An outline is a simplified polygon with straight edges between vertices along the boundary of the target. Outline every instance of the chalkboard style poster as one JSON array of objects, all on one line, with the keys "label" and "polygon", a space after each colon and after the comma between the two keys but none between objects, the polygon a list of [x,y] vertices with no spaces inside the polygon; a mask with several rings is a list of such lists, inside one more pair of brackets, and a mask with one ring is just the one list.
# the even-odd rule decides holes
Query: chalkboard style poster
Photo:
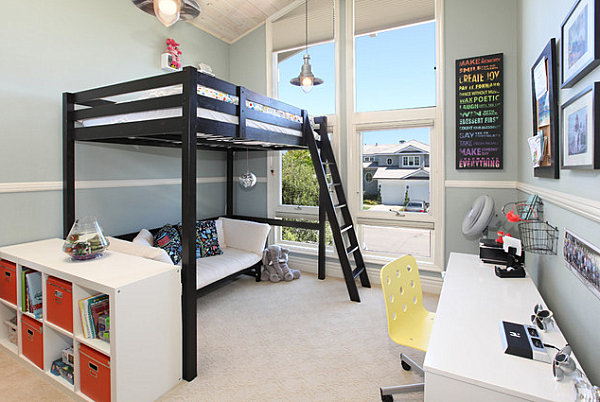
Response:
[{"label": "chalkboard style poster", "polygon": [[456,169],[503,169],[503,53],[456,60]]}]

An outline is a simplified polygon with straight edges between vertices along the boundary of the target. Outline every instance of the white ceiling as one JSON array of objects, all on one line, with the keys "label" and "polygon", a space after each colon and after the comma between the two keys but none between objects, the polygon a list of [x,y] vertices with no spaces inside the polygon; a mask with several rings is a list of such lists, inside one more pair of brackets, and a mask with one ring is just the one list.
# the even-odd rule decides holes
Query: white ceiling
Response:
[{"label": "white ceiling", "polygon": [[201,8],[200,16],[189,22],[197,27],[226,42],[231,44],[266,21],[267,18],[278,13],[278,12],[296,2],[296,0],[197,0]]}]

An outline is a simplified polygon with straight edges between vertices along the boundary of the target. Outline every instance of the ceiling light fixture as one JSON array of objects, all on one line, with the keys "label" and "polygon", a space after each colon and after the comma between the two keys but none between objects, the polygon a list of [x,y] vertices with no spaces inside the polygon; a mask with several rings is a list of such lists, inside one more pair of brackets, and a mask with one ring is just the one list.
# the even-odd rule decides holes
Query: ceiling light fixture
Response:
[{"label": "ceiling light fixture", "polygon": [[180,16],[181,4],[181,0],[154,0],[153,3],[154,12],[159,21],[166,27],[168,27],[174,24],[179,20]]},{"label": "ceiling light fixture", "polygon": [[308,0],[306,0],[305,5],[305,55],[303,56],[304,62],[301,68],[301,71],[298,77],[296,77],[290,80],[291,85],[300,86],[305,93],[310,92],[313,86],[323,84],[324,82],[323,80],[314,76],[310,62],[310,56],[308,53]]},{"label": "ceiling light fixture", "polygon": [[147,13],[157,17],[162,24],[168,27],[180,20],[186,21],[198,17],[201,11],[200,7],[196,0],[131,0],[134,5]]}]

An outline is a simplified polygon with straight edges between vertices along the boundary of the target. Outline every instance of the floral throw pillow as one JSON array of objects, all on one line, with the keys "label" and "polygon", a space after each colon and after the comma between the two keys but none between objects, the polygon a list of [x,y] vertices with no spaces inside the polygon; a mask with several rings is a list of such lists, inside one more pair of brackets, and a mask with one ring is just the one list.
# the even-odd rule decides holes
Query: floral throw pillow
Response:
[{"label": "floral throw pillow", "polygon": [[219,245],[216,227],[214,220],[207,220],[203,221],[198,221],[196,225],[197,245],[200,249],[200,257],[206,257],[220,255],[223,253]]},{"label": "floral throw pillow", "polygon": [[[209,256],[220,255],[223,253],[219,245],[218,240],[215,221],[213,220],[196,221],[196,258],[208,257]],[[177,224],[177,229],[180,236],[182,235],[182,224],[181,222]]]},{"label": "floral throw pillow", "polygon": [[177,228],[171,225],[165,225],[160,229],[154,237],[154,247],[159,247],[166,251],[169,256],[174,264],[178,264],[181,260],[182,249],[181,238],[179,232]]}]

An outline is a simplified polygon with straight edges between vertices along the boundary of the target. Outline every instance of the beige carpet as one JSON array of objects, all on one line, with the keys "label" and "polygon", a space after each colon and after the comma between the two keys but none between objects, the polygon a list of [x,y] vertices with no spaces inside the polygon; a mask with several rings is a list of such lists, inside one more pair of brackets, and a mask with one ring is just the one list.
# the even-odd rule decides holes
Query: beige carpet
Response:
[{"label": "beige carpet", "polygon": [[[388,338],[385,319],[385,309],[380,288],[359,289],[362,303],[349,302],[343,280],[332,278],[322,281],[306,273],[300,280],[287,283],[256,283],[249,277],[241,278],[203,297],[198,300],[199,344],[198,378],[191,382],[183,382],[160,399],[164,401],[319,401],[379,401],[379,387],[417,382],[422,379],[413,373],[402,371],[398,353],[405,351],[421,363],[425,354],[395,344]],[[0,395],[2,400],[58,400],[66,398],[12,358],[0,347],[0,372],[9,374],[0,376]],[[437,303],[437,296],[425,295],[426,308],[434,311]],[[423,393],[412,393],[395,400],[418,401],[423,400]]]}]

